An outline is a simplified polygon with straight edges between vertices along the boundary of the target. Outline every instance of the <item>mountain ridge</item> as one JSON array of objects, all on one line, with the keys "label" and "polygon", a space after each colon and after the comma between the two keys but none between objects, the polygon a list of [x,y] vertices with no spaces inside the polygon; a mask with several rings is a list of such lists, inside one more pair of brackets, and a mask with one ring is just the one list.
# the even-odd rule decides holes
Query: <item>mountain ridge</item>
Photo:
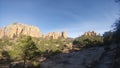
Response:
[{"label": "mountain ridge", "polygon": [[59,37],[66,38],[67,38],[67,32],[50,32],[46,34],[43,35],[41,31],[38,27],[26,24],[16,22],[14,23],[13,23],[5,27],[0,28],[0,38],[8,37],[9,38],[20,37],[18,36],[24,35],[34,37],[41,38],[39,37],[45,38],[49,38],[58,39]]}]

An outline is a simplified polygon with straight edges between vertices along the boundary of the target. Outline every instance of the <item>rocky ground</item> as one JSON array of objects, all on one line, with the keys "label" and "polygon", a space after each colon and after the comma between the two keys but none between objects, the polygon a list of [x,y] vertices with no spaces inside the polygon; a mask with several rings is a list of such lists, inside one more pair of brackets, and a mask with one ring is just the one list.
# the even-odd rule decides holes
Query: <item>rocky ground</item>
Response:
[{"label": "rocky ground", "polygon": [[41,68],[88,68],[92,67],[97,63],[104,53],[105,51],[103,47],[92,47],[94,48],[85,49],[78,52],[69,53],[65,54],[67,53],[63,54],[60,54],[53,57],[49,59],[42,63],[41,64]]},{"label": "rocky ground", "polygon": [[115,61],[116,50],[117,46],[115,45],[113,46],[111,46],[109,50],[104,52],[104,53],[99,62],[97,63],[95,68],[112,68],[113,67],[114,59]]},{"label": "rocky ground", "polygon": [[51,58],[41,63],[41,67],[39,68],[111,68],[113,64],[114,59],[116,52],[115,54],[116,50],[116,45],[112,46],[110,46],[110,49],[106,51],[105,52],[104,47],[94,47],[82,50],[78,52],[69,53],[65,54],[61,54],[54,56]]},{"label": "rocky ground", "polygon": [[9,68],[9,64],[10,64],[8,61],[4,60],[0,60],[0,68]]},{"label": "rocky ground", "polygon": [[[40,68],[112,68],[115,59],[114,59],[116,54],[116,50],[117,46],[116,45],[112,46],[114,45],[110,46],[110,49],[106,50],[105,51],[103,46],[101,47],[94,47],[86,49],[84,49],[80,51],[68,53],[64,53],[53,56],[50,57],[41,63]],[[9,65],[7,64],[2,64],[2,61],[0,64],[0,68],[9,68]],[[19,67],[17,66],[17,68],[21,68]],[[14,67],[16,68],[16,66]],[[14,68],[13,66],[12,68]]]}]

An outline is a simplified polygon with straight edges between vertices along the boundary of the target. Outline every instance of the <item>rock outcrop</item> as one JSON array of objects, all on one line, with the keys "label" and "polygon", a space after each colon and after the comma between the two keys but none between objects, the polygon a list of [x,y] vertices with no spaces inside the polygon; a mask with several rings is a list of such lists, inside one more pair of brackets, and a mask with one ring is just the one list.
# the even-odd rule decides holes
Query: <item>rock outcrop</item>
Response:
[{"label": "rock outcrop", "polygon": [[4,36],[11,38],[17,37],[21,35],[25,35],[33,37],[42,37],[42,35],[39,29],[38,27],[37,29],[37,27],[24,24],[16,23],[14,23],[4,28],[0,29],[0,37],[2,38]]},{"label": "rock outcrop", "polygon": [[7,26],[3,28],[0,28],[0,38],[6,37],[11,38],[18,37],[22,35],[31,36],[31,37],[35,37],[40,38],[38,37],[49,38],[55,39],[62,38],[67,38],[67,33],[65,32],[50,32],[44,35],[42,35],[42,34],[38,27],[28,25],[19,23],[14,23],[12,24]]},{"label": "rock outcrop", "polygon": [[94,68],[94,66],[101,58],[101,57],[105,51],[104,48],[105,47],[91,47],[93,48],[84,49],[80,51],[76,52],[66,53],[61,53],[51,57],[48,59],[47,59],[40,64],[40,68]]},{"label": "rock outcrop", "polygon": [[62,32],[62,36],[63,38],[67,38],[67,32],[63,31],[65,32]]},{"label": "rock outcrop", "polygon": [[50,38],[54,39],[63,38],[67,38],[67,33],[65,32],[50,32],[48,33],[44,35],[43,34],[43,38]]},{"label": "rock outcrop", "polygon": [[0,38],[4,37],[5,34],[4,29],[5,28],[0,28]]},{"label": "rock outcrop", "polygon": [[87,32],[86,32],[82,35],[85,36],[97,36],[97,33],[94,31],[90,31],[92,32],[89,31]]}]

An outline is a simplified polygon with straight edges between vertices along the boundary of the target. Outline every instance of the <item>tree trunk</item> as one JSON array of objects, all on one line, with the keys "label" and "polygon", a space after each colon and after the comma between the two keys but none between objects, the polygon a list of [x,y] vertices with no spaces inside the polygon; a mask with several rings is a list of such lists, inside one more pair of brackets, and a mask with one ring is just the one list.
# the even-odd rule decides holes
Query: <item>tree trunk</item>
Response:
[{"label": "tree trunk", "polygon": [[25,68],[26,64],[26,57],[24,57],[24,63],[23,68]]}]

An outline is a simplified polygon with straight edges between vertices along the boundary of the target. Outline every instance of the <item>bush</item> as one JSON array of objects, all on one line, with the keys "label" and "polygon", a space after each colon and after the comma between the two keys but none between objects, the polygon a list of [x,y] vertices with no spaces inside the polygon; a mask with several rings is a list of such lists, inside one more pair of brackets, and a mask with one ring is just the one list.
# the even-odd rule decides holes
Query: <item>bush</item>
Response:
[{"label": "bush", "polygon": [[119,43],[120,41],[120,18],[119,21],[118,19],[114,25],[114,32],[113,37],[115,40],[115,42]]},{"label": "bush", "polygon": [[37,46],[38,49],[43,53],[47,51],[48,50],[54,52],[59,51],[63,52],[61,51],[66,47],[64,45],[69,43],[73,41],[72,40],[71,38],[65,39],[60,38],[58,39],[50,39],[38,38],[34,38],[33,40]]},{"label": "bush", "polygon": [[103,35],[104,46],[105,45],[110,45],[113,41],[113,32],[109,31],[107,33],[106,31]]},{"label": "bush", "polygon": [[[102,45],[103,42],[103,37],[100,36],[81,36],[81,37],[76,38],[75,40],[73,41],[73,45],[75,45],[76,47],[80,47],[80,48],[83,48],[83,47],[91,47],[96,45]],[[77,46],[76,46],[77,45]]]}]

